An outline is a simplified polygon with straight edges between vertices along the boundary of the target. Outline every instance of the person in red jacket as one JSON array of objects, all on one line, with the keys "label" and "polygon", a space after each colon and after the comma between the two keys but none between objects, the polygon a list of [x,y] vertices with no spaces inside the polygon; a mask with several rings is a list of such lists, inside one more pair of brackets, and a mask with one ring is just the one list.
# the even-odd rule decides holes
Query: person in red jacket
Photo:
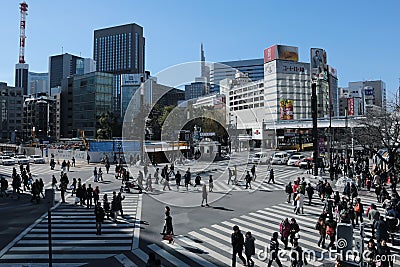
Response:
[{"label": "person in red jacket", "polygon": [[285,218],[280,224],[280,230],[281,240],[284,244],[285,247],[284,248],[285,250],[288,249],[288,241],[290,233],[290,223],[288,219],[289,218]]}]

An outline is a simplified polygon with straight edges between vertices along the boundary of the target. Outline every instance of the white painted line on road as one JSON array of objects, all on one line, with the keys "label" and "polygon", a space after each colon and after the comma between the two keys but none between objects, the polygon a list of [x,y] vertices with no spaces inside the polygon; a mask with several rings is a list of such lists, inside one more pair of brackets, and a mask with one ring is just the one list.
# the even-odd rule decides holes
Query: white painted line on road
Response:
[{"label": "white painted line on road", "polygon": [[[28,227],[22,232],[13,240],[3,248],[0,252],[0,260],[4,255],[4,254],[8,252],[11,247],[12,247],[19,241],[28,233],[40,222],[47,216],[47,212],[45,212],[42,216],[37,219],[33,224]],[[52,210],[56,209],[57,207],[61,205],[61,202],[58,202],[53,208],[52,206]],[[91,179],[89,178],[84,182],[86,182]],[[47,239],[46,242],[48,242]]]},{"label": "white painted line on road", "polygon": [[[178,241],[182,241],[186,243],[190,242],[190,240],[188,239],[189,241],[185,241],[181,239],[185,239],[183,237],[179,237],[175,239],[175,243],[173,244],[166,244],[169,246],[179,252],[198,264],[204,267],[217,267],[217,266],[201,257],[197,254],[188,250],[185,248],[181,246],[176,243]],[[192,241],[190,245],[190,246],[194,248],[198,248],[196,243]]]},{"label": "white painted line on road", "polygon": [[[199,249],[203,250],[204,252],[208,253],[209,256],[223,263],[231,262],[231,259],[224,256],[219,253],[215,252],[213,249],[209,248],[206,247],[198,243],[196,243],[196,247]],[[207,242],[202,238],[205,236],[196,233],[194,232],[189,233],[189,234],[204,242]],[[192,243],[187,240],[191,240],[187,238],[182,238],[181,240],[186,243],[190,244]],[[227,264],[228,266],[230,265],[228,264]]]},{"label": "white painted line on road", "polygon": [[[231,242],[229,234],[231,234],[231,232],[227,235],[226,236],[218,233],[212,230],[206,228],[202,228],[201,231],[202,231],[214,237],[214,236],[228,243],[230,243]],[[256,258],[252,260],[254,260],[257,266],[260,266],[266,264]],[[266,245],[267,244],[263,244],[265,248]],[[256,233],[255,233],[256,235],[258,234]],[[258,252],[257,250],[256,253]]]},{"label": "white painted line on road", "polygon": [[133,234],[132,247],[131,249],[132,251],[138,248],[139,248],[140,230],[140,226],[142,207],[142,194],[140,194],[138,198],[137,204],[136,215],[136,220],[134,229]]},{"label": "white painted line on road", "polygon": [[[129,233],[125,234],[124,233],[118,234],[103,234],[99,236],[95,235],[96,229],[94,228],[92,234],[67,234],[69,235],[63,234],[52,234],[52,238],[67,238],[65,237],[72,238],[131,238],[132,234],[133,233]],[[29,238],[42,238],[44,239],[48,237],[48,235],[46,234],[28,234],[24,237]]]},{"label": "white painted line on road", "polygon": [[[94,227],[90,228],[72,228],[54,229],[52,226],[52,233],[59,233],[82,232],[91,232],[91,233],[96,230],[95,229]],[[114,228],[103,228],[102,226],[102,232],[105,233],[123,232],[132,233],[132,229],[130,228],[120,228],[122,229]],[[46,233],[47,235],[48,230],[43,228],[41,229],[33,229],[32,228],[31,233]],[[73,227],[73,225],[69,225],[69,227]]]},{"label": "white painted line on road", "polygon": [[161,257],[165,259],[169,262],[175,266],[184,267],[190,267],[190,265],[188,265],[171,254],[157,245],[156,244],[153,244],[146,246],[153,251]]},{"label": "white painted line on road", "polygon": [[[77,252],[82,251],[121,251],[130,250],[130,246],[53,246],[51,251],[73,251]],[[47,252],[48,250],[48,246],[18,246],[10,249],[10,251],[14,252],[31,251],[37,252],[38,251],[43,251]]]},{"label": "white painted line on road", "polygon": [[[96,240],[74,240],[70,239],[72,240],[52,240],[52,244],[57,245],[74,245],[79,246],[77,245],[92,244],[96,245],[101,244],[105,244],[109,245],[114,244],[131,244],[131,240],[123,240],[125,239],[119,240],[100,240],[102,239]],[[47,239],[45,240],[21,240],[17,243],[20,244],[31,244],[29,245],[36,244],[40,245],[39,244],[43,245],[44,244],[48,244],[48,240]]]},{"label": "white painted line on road", "polygon": [[114,256],[124,267],[136,267],[138,266],[134,263],[127,257],[123,254],[119,254]]},{"label": "white painted line on road", "polygon": [[[86,254],[88,253],[82,254],[78,253],[66,254],[58,254],[54,253],[52,256],[54,260],[59,260],[59,259],[63,260],[68,259],[103,259],[111,257],[112,257],[116,254],[103,254],[97,253],[99,254]],[[2,259],[5,260],[26,259],[28,255],[22,254],[5,254]],[[48,259],[48,253],[44,253],[46,254],[31,254],[29,255],[29,259]]]},{"label": "white painted line on road", "polygon": [[[20,266],[29,267],[47,267],[50,265],[47,263],[29,263],[23,262],[25,263],[20,262],[22,263],[1,263],[1,267],[22,267]],[[87,265],[87,263],[53,263],[53,267],[75,267],[80,266]]]}]

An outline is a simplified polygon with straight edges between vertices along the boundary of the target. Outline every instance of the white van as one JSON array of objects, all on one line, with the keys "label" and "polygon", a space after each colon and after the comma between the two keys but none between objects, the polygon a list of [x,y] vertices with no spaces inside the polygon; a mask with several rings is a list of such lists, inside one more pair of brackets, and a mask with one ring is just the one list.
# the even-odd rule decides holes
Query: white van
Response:
[{"label": "white van", "polygon": [[256,152],[253,157],[250,159],[249,163],[258,164],[265,164],[269,163],[270,157],[267,152]]},{"label": "white van", "polygon": [[289,157],[287,153],[285,152],[275,152],[271,160],[271,164],[287,164]]}]

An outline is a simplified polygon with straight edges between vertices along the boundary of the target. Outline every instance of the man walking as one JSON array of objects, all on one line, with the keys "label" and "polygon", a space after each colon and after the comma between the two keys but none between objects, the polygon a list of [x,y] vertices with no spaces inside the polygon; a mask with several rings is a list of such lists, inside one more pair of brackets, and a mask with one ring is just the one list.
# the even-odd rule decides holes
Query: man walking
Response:
[{"label": "man walking", "polygon": [[232,267],[235,267],[236,265],[236,255],[238,255],[244,266],[245,264],[246,266],[246,261],[242,254],[244,243],[244,237],[239,228],[236,224],[234,227],[233,225],[233,231],[234,231],[231,236],[231,244],[233,249],[232,256]]},{"label": "man walking", "polygon": [[99,202],[97,202],[97,206],[96,204],[94,212],[95,213],[96,225],[96,231],[97,229],[96,235],[101,235],[101,226],[104,220],[105,213],[103,207],[101,207],[101,203]]},{"label": "man walking", "polygon": [[279,267],[282,267],[282,265],[278,256],[279,249],[278,232],[274,232],[270,242],[270,250],[271,256],[270,258],[267,266],[269,267],[271,266],[273,261],[275,260]]},{"label": "man walking", "polygon": [[246,183],[246,188],[247,190],[249,186],[251,190],[251,181],[252,179],[248,170],[247,173],[245,177]]},{"label": "man walking", "polygon": [[272,167],[270,170],[270,175],[269,173],[270,176],[268,181],[268,185],[272,180],[273,184],[275,184],[274,176],[274,172]]},{"label": "man walking", "polygon": [[256,179],[256,168],[254,164],[251,169],[252,179],[254,182]]}]

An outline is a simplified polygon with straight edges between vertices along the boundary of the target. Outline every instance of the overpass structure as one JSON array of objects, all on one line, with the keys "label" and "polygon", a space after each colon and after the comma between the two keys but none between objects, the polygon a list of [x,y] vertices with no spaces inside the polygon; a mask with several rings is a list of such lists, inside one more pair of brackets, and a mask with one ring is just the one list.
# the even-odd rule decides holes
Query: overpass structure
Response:
[{"label": "overpass structure", "polygon": [[[313,125],[312,124],[312,119],[302,119],[304,120],[270,121],[263,121],[263,130],[284,129],[312,129]],[[327,128],[331,125],[332,128],[346,128],[346,127],[350,128],[359,127],[359,121],[365,117],[346,117],[336,117],[331,119],[327,118],[319,118],[317,124],[318,128]]]}]

